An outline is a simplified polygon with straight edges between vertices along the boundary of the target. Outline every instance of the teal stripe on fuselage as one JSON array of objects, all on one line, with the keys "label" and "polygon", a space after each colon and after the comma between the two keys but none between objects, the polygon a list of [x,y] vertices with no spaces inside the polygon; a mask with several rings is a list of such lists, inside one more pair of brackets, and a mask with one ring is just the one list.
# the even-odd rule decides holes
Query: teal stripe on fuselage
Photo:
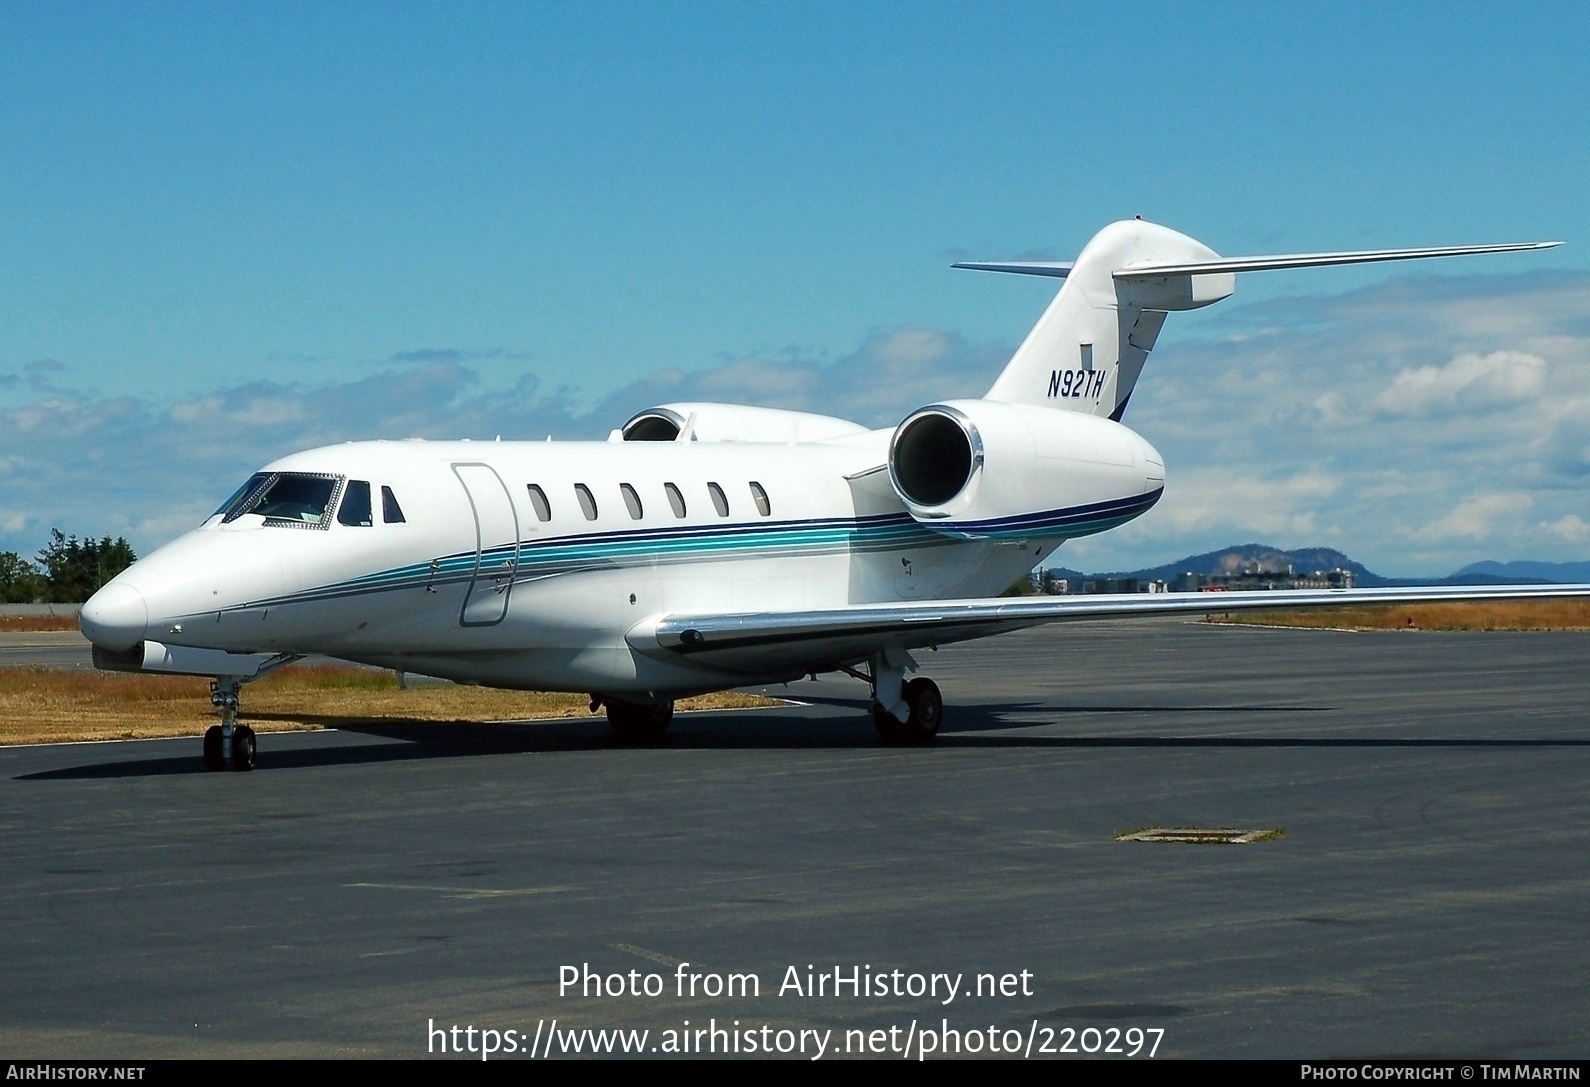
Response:
[{"label": "teal stripe on fuselage", "polygon": [[[715,561],[876,551],[906,546],[933,547],[953,545],[960,542],[929,531],[904,515],[853,521],[843,521],[795,522],[765,524],[743,523],[730,526],[698,526],[574,536],[520,542],[515,573],[516,582],[593,569],[710,559]],[[477,555],[471,551],[382,571],[285,597],[255,602],[251,606],[330,598],[403,587],[467,582],[475,575]],[[514,556],[514,544],[488,548],[479,555],[480,571],[499,573]]]},{"label": "teal stripe on fuselage", "polygon": [[[959,546],[968,541],[936,533],[903,513],[864,518],[679,526],[606,532],[528,540],[489,548],[478,555],[479,572],[500,575],[518,553],[513,569],[516,582],[597,569],[641,565],[871,552],[904,548]],[[382,571],[284,597],[250,603],[254,606],[340,597],[414,586],[433,586],[469,582],[477,573],[477,553],[469,551]],[[1062,533],[1068,537],[1097,533],[1130,521],[1142,510],[1131,510],[1067,524]],[[1046,534],[1028,527],[989,531],[980,536],[992,541],[1021,539]]]}]

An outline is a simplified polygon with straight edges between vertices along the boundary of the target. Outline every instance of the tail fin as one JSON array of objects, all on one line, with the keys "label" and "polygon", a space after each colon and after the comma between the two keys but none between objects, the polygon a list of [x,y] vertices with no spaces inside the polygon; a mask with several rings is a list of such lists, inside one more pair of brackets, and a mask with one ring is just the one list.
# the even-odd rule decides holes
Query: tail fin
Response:
[{"label": "tail fin", "polygon": [[1236,272],[1549,248],[1559,242],[1223,258],[1203,244],[1174,230],[1139,219],[1110,223],[1090,240],[1074,263],[960,263],[954,267],[1060,277],[1066,282],[986,395],[989,400],[1040,405],[1120,419],[1168,312],[1195,309],[1217,302],[1233,293]]},{"label": "tail fin", "polygon": [[[1190,275],[1144,282],[1115,280],[1114,273],[1132,263],[1151,261],[1193,262],[1219,259],[1214,251],[1191,238],[1162,226],[1137,219],[1109,224],[1088,243],[1065,274],[1065,283],[985,397],[992,400],[1042,405],[1119,419],[1169,310],[1194,308],[1220,300],[1233,292],[1233,273]],[[981,266],[990,270],[1027,272],[1027,266]],[[1052,265],[1041,274],[1057,275]]]}]

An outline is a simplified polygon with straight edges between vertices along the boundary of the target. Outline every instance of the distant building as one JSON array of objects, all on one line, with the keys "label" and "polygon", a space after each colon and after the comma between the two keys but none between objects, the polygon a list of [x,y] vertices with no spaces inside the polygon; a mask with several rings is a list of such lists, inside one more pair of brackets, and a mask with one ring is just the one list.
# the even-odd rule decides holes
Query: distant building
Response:
[{"label": "distant building", "polygon": [[1052,570],[1039,568],[1033,571],[1029,577],[1030,584],[1035,592],[1047,595],[1065,595],[1071,592],[1068,579],[1055,576]]},{"label": "distant building", "polygon": [[1205,575],[1185,571],[1171,583],[1175,591],[1265,591],[1311,589],[1355,588],[1356,577],[1353,571],[1337,568],[1327,571],[1316,571],[1306,574],[1298,574],[1290,564],[1283,570],[1265,570],[1256,563],[1248,563],[1241,574],[1223,574]]},{"label": "distant building", "polygon": [[1312,589],[1354,588],[1357,580],[1353,571],[1340,568],[1299,574],[1291,564],[1282,569],[1266,570],[1258,562],[1248,562],[1240,573],[1224,574],[1200,574],[1188,571],[1169,579],[1121,578],[1087,578],[1075,582],[1056,577],[1048,570],[1035,571],[1030,579],[1035,590],[1049,595],[1082,594],[1118,594],[1174,592],[1273,591]]}]

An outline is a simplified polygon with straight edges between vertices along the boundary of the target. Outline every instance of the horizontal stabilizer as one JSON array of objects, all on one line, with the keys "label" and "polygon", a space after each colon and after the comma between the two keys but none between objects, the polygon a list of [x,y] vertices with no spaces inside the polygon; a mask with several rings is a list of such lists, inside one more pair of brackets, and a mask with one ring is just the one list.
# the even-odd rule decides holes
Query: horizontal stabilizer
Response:
[{"label": "horizontal stabilizer", "polygon": [[[1113,275],[1116,280],[1218,273],[1271,270],[1380,262],[1388,261],[1546,249],[1561,245],[1560,241],[1446,247],[1270,255],[1162,263],[1150,261],[1130,263],[1114,271]],[[973,267],[999,268],[993,265],[978,265]]]},{"label": "horizontal stabilizer", "polygon": [[[1085,413],[1119,422],[1168,313],[1200,309],[1233,295],[1238,272],[1344,265],[1547,249],[1562,243],[1553,241],[1482,245],[1226,257],[1193,238],[1140,218],[1110,223],[1090,239],[1072,262],[984,261],[956,263],[953,267],[1060,278],[1054,298],[986,394],[985,399]],[[1081,384],[1071,379],[1078,373],[1090,375]]]},{"label": "horizontal stabilizer", "polygon": [[951,268],[989,271],[1063,278],[1069,275],[1074,267],[1074,262],[957,262]]}]

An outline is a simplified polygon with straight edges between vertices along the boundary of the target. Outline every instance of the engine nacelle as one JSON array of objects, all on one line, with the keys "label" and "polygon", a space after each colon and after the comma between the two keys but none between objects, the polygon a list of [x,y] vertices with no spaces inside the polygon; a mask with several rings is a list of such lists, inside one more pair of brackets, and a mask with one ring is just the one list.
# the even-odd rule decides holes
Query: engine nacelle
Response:
[{"label": "engine nacelle", "polygon": [[667,404],[647,409],[633,416],[615,435],[623,441],[663,441],[756,442],[777,443],[822,441],[867,432],[867,428],[845,420],[813,413],[707,402],[688,402]]},{"label": "engine nacelle", "polygon": [[959,400],[930,405],[914,412],[897,427],[890,444],[888,463],[892,483],[913,518],[936,531],[964,538],[1077,537],[1107,530],[1145,513],[1161,496],[1165,477],[1163,459],[1150,443],[1121,423],[1081,413],[984,400]]}]

